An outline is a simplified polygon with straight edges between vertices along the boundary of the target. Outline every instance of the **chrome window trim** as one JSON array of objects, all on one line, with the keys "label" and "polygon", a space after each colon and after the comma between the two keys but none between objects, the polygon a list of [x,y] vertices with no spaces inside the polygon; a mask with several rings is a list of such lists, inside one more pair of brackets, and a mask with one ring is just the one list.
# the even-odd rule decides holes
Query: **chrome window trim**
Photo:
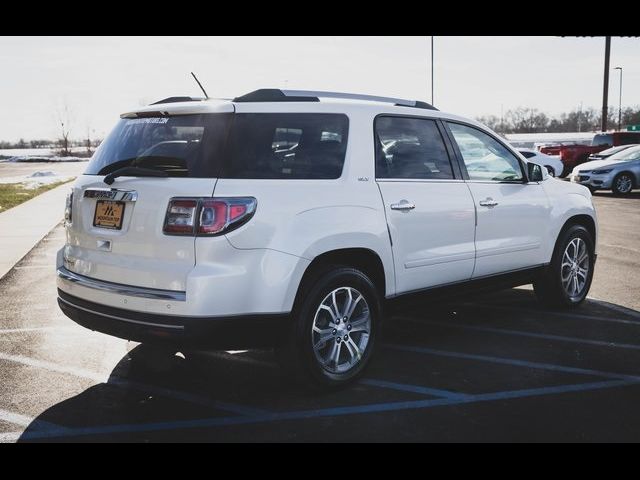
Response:
[{"label": "chrome window trim", "polygon": [[181,301],[186,301],[186,292],[181,291],[166,290],[126,285],[90,278],[76,273],[69,270],[64,267],[58,267],[57,272],[58,278],[84,287],[116,294],[136,297],[160,300]]}]

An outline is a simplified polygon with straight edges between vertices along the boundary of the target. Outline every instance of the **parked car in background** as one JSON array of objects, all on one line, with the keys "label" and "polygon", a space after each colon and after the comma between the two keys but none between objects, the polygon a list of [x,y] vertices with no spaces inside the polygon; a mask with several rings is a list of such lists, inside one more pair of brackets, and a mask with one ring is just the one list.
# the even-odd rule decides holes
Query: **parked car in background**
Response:
[{"label": "parked car in background", "polygon": [[592,192],[598,190],[611,190],[616,194],[622,195],[630,193],[632,189],[640,187],[640,146],[634,146],[611,156],[607,159],[591,161],[575,167],[571,175],[571,181],[587,186]]},{"label": "parked car in background", "polygon": [[564,170],[561,176],[565,176],[576,166],[586,162],[591,154],[598,153],[611,147],[634,144],[640,144],[640,132],[632,132],[621,131],[617,132],[605,132],[596,134],[593,139],[590,145],[581,145],[577,144],[571,145],[561,145],[559,148],[555,147],[541,147],[540,152],[548,154],[558,153],[564,166]]},{"label": "parked car in background", "polygon": [[527,161],[492,131],[478,122],[439,111],[424,102],[331,92],[287,91],[264,89],[229,100],[171,98],[124,113],[72,187],[65,208],[66,243],[57,256],[58,305],[69,318],[90,329],[184,353],[206,349],[236,349],[274,345],[280,365],[294,378],[319,389],[339,387],[358,378],[372,356],[386,309],[416,295],[448,293],[459,299],[470,289],[502,288],[532,283],[541,303],[570,308],[582,304],[589,290],[596,261],[597,219],[590,192],[577,184],[551,180],[543,167]]},{"label": "parked car in background", "polygon": [[531,148],[518,148],[518,151],[529,161],[545,167],[550,175],[553,177],[559,177],[563,173],[564,167],[558,155],[548,155]]},{"label": "parked car in background", "polygon": [[630,144],[628,145],[623,145],[609,148],[597,153],[594,153],[588,156],[588,161],[601,160],[605,159],[611,156],[629,148],[640,145],[640,144]]}]

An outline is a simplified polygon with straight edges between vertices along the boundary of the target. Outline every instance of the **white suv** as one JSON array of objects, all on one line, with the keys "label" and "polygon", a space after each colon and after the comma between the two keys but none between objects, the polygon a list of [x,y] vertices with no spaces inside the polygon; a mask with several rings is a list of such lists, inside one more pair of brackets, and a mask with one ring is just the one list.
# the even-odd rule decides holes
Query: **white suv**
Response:
[{"label": "white suv", "polygon": [[65,314],[81,325],[126,339],[183,350],[275,346],[284,365],[309,384],[325,388],[343,385],[361,373],[371,357],[386,307],[415,293],[460,291],[461,287],[512,286],[533,282],[538,297],[548,304],[574,306],[583,301],[590,287],[596,256],[597,221],[589,190],[582,186],[549,178],[542,167],[529,163],[493,132],[475,121],[446,114],[423,102],[336,93],[262,89],[229,101],[171,98],[125,114],[91,159],[85,173],[75,183],[65,211],[66,243],[57,258],[58,303]]}]

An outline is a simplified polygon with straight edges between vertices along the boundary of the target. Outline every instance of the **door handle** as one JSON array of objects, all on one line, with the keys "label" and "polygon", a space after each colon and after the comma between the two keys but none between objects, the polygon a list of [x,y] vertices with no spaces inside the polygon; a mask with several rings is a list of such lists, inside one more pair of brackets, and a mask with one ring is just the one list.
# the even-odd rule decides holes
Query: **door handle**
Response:
[{"label": "door handle", "polygon": [[403,199],[399,203],[391,204],[390,207],[393,210],[407,211],[411,210],[415,208],[415,204]]},{"label": "door handle", "polygon": [[493,207],[498,205],[498,202],[494,200],[490,197],[489,197],[484,200],[479,201],[479,204],[482,206],[489,207]]}]

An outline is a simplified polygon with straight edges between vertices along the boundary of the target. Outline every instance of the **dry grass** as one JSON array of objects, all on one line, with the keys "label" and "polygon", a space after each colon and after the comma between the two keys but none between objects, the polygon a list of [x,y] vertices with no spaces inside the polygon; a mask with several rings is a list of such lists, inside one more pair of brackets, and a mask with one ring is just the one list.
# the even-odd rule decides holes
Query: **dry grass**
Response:
[{"label": "dry grass", "polygon": [[3,212],[32,198],[40,194],[57,187],[68,182],[58,182],[40,186],[36,188],[29,189],[20,184],[0,184],[0,212]]}]

